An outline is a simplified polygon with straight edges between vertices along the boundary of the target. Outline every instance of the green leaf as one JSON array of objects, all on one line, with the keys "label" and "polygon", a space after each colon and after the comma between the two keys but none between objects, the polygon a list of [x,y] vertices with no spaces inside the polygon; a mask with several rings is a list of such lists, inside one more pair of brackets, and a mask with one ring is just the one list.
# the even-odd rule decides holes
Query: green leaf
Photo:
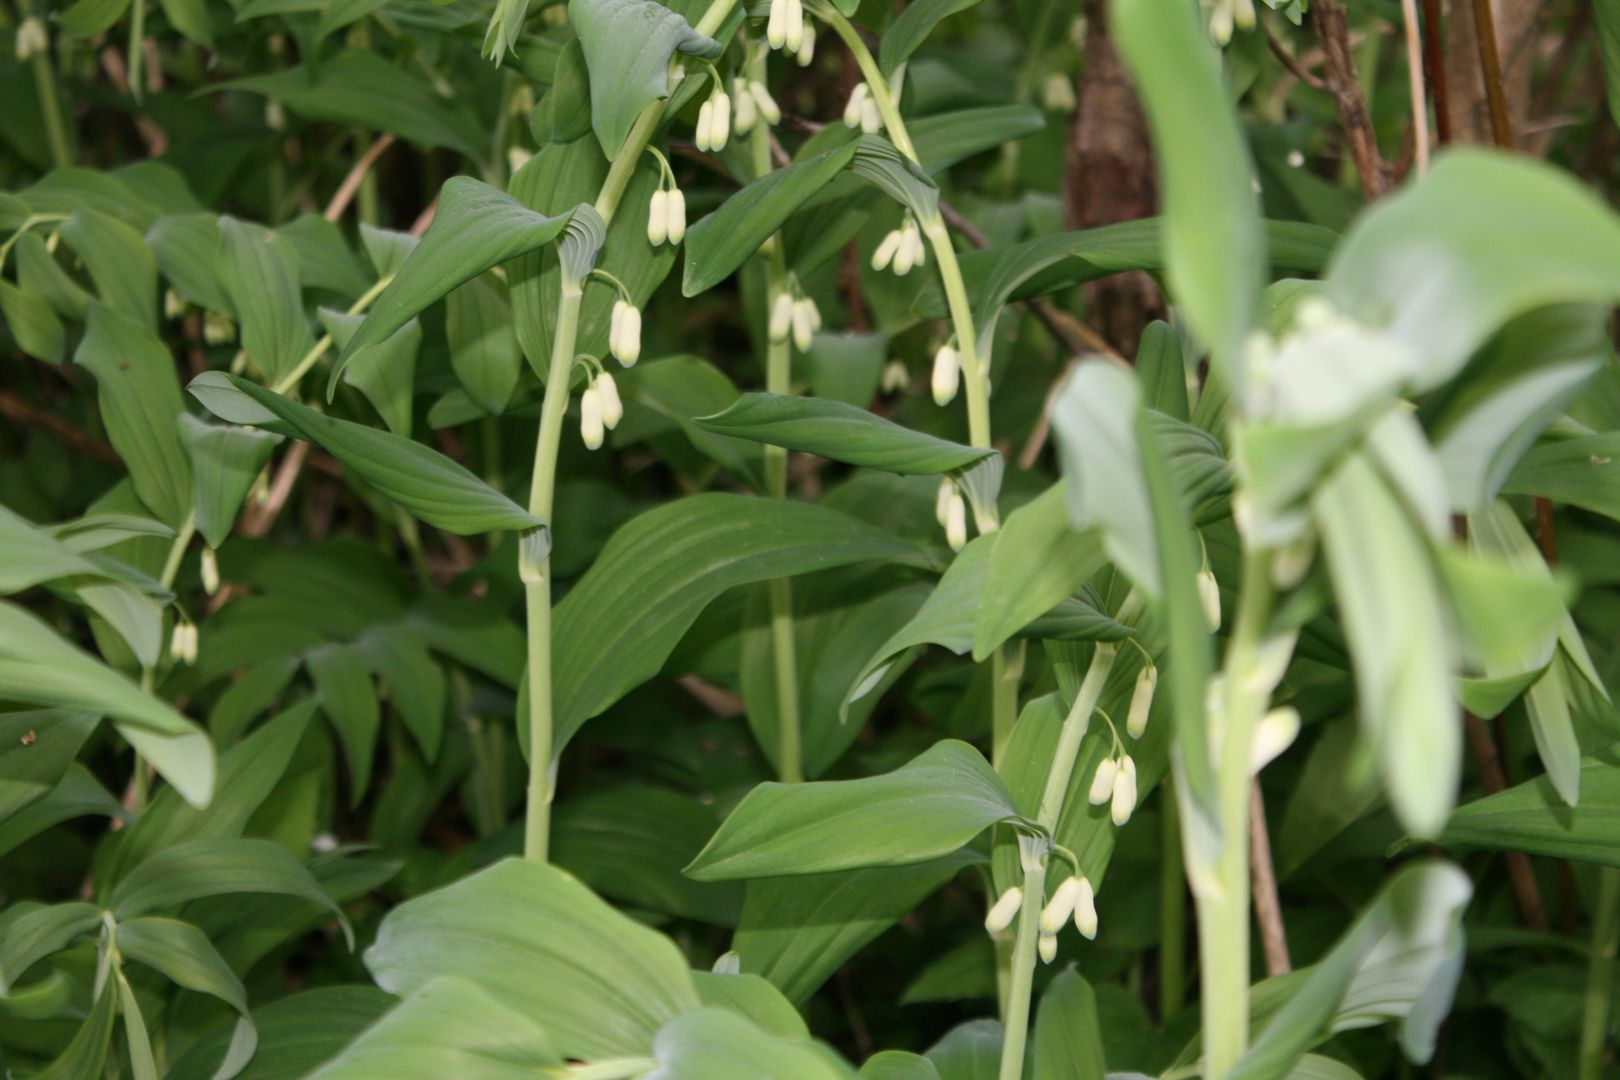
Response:
[{"label": "green leaf", "polygon": [[821,873],[870,866],[896,866],[928,861],[955,852],[992,824],[1018,816],[1006,788],[976,749],[962,742],[946,739],[894,772],[866,779],[799,784],[765,783],[751,790],[685,872],[701,881]]},{"label": "green leaf", "polygon": [[61,13],[60,22],[63,29],[69,35],[84,38],[93,37],[110,29],[127,10],[130,0],[78,0]]},{"label": "green leaf", "polygon": [[[95,714],[65,709],[19,710],[0,714],[0,822],[4,822],[19,811],[49,794],[59,783],[100,719]],[[0,963],[0,975],[4,974],[4,965]]]},{"label": "green leaf", "polygon": [[451,291],[496,266],[548,244],[560,234],[570,219],[568,212],[551,217],[533,211],[508,194],[469,177],[454,177],[443,185],[434,222],[376,302],[333,366],[327,392],[329,399],[345,364],[360,350],[386,340],[411,319]]},{"label": "green leaf", "polygon": [[145,241],[152,251],[163,277],[184,300],[208,309],[235,318],[235,310],[218,273],[220,238],[219,217],[211,212],[161,216],[146,232]]},{"label": "green leaf", "polygon": [[1518,463],[1503,486],[1503,493],[1511,495],[1536,495],[1620,520],[1620,465],[1615,464],[1620,455],[1620,433],[1607,433],[1547,442],[1530,450]]},{"label": "green leaf", "polygon": [[542,1026],[471,982],[459,977],[441,977],[426,983],[364,1031],[337,1056],[309,1075],[312,1080],[367,1080],[384,1076],[407,1080],[440,1080],[451,1076],[461,1080],[530,1080],[564,1064]]},{"label": "green leaf", "polygon": [[633,401],[674,422],[699,451],[741,480],[756,488],[764,488],[760,448],[753,443],[714,435],[703,429],[692,419],[724,410],[739,397],[738,391],[731,379],[708,361],[694,356],[676,356],[652,361],[645,361],[618,377],[622,393],[628,401]]},{"label": "green leaf", "polygon": [[453,371],[470,397],[486,412],[497,416],[504,411],[516,388],[522,369],[522,357],[515,334],[505,288],[488,275],[474,278],[446,295],[446,332]]},{"label": "green leaf", "polygon": [[139,232],[123,221],[95,210],[79,209],[61,227],[60,236],[82,259],[100,302],[148,332],[157,330],[157,270],[155,260]]},{"label": "green leaf", "polygon": [[0,996],[8,993],[37,962],[62,950],[79,938],[102,927],[101,913],[92,903],[69,902],[50,905],[37,905],[12,919],[0,935]]},{"label": "green leaf", "polygon": [[411,996],[440,976],[466,977],[498,1002],[544,1028],[561,1056],[585,1059],[645,1053],[662,1023],[699,1005],[685,959],[668,939],[616,912],[567,873],[550,866],[508,858],[451,885],[403,903],[385,917],[364,959],[380,986],[392,993]]},{"label": "green leaf", "polygon": [[26,292],[8,282],[0,280],[0,312],[4,317],[10,333],[19,348],[25,353],[47,363],[59,364],[64,356],[66,344],[66,331],[60,319],[44,297],[32,292]]},{"label": "green leaf", "polygon": [[152,854],[119,879],[106,898],[121,922],[157,911],[174,908],[201,897],[240,893],[271,893],[308,899],[329,908],[352,941],[347,918],[316,882],[309,870],[281,845],[269,840],[233,837],[207,837],[183,842]]},{"label": "green leaf", "polygon": [[195,500],[194,513],[197,529],[211,548],[218,548],[229,535],[247,494],[282,438],[278,435],[236,426],[210,425],[188,414],[182,414],[180,426],[181,441],[190,461],[193,475]]},{"label": "green leaf", "polygon": [[1071,967],[1053,979],[1042,994],[1036,1017],[1033,1047],[1034,1080],[1105,1080],[1107,1072],[1104,1048],[1107,1041],[1099,1019],[1095,994],[1088,982]]},{"label": "green leaf", "polygon": [[1046,121],[1043,111],[1028,105],[1014,104],[964,109],[932,115],[909,123],[909,130],[920,165],[925,172],[934,175],[974,155],[1006,145],[1044,130]]},{"label": "green leaf", "polygon": [[0,856],[8,853],[24,842],[62,822],[81,817],[93,816],[127,821],[129,816],[122,806],[80,763],[70,763],[54,787],[42,797],[34,800],[0,823]]},{"label": "green leaf", "polygon": [[[291,994],[254,1011],[251,1017],[261,1040],[253,1060],[238,1080],[290,1080],[311,1076],[320,1065],[331,1060],[347,1043],[396,1003],[393,998],[372,986],[323,986]],[[227,1026],[199,1039],[171,1068],[167,1080],[211,1080],[225,1056],[233,1029]]]},{"label": "green leaf", "polygon": [[[1527,158],[1478,149],[1460,149],[1442,154],[1420,180],[1378,203],[1356,221],[1336,253],[1326,279],[1328,295],[1341,310],[1406,342],[1423,362],[1414,389],[1430,390],[1455,376],[1471,356],[1504,322],[1537,308],[1566,301],[1610,305],[1620,294],[1620,220],[1596,197],[1563,172]],[[1487,233],[1476,227],[1481,220],[1501,223]]]},{"label": "green leaf", "polygon": [[941,1080],[940,1073],[932,1061],[925,1057],[907,1052],[890,1050],[880,1052],[868,1058],[861,1068],[860,1075],[864,1080]]},{"label": "green leaf", "polygon": [[1075,530],[1070,526],[1066,488],[1060,482],[1009,515],[993,539],[988,566],[974,623],[973,656],[980,663],[1006,640],[1065,601],[1105,564],[1103,536],[1096,530]]},{"label": "green leaf", "polygon": [[640,515],[616,532],[587,574],[569,592],[555,611],[555,748],[558,752],[585,721],[599,714],[633,688],[655,675],[697,615],[719,594],[738,585],[867,561],[919,563],[923,554],[913,545],[837,511],[809,504],[725,494],[704,494],[681,499]]},{"label": "green leaf", "polygon": [[693,977],[703,1004],[730,1010],[751,1020],[765,1031],[777,1035],[800,1039],[808,1037],[809,1032],[804,1020],[794,1006],[781,992],[760,976],[738,972],[730,974],[694,971]]},{"label": "green leaf", "polygon": [[249,359],[269,382],[278,382],[294,369],[315,343],[302,304],[302,289],[297,254],[289,242],[266,228],[225,216],[218,220],[219,245],[216,263],[219,280],[229,298],[240,326],[241,344]]},{"label": "green leaf", "polygon": [[38,584],[72,576],[102,576],[103,570],[93,561],[0,504],[0,542],[4,547],[7,559],[0,566],[0,593],[12,594]]},{"label": "green leaf", "polygon": [[1473,892],[1467,877],[1448,862],[1432,861],[1402,867],[1323,960],[1310,968],[1229,1076],[1237,1080],[1285,1076],[1315,1042],[1325,1035],[1395,1019],[1401,1022],[1401,1047],[1412,1062],[1425,1064],[1433,1054],[1436,1033],[1449,1008],[1463,962],[1462,912]]},{"label": "green leaf", "polygon": [[747,392],[723,412],[695,420],[696,425],[712,433],[751,440],[813,454],[854,465],[913,475],[935,475],[964,469],[996,453],[993,449],[969,447],[907,428],[850,404],[821,398]]},{"label": "green leaf", "polygon": [[794,1003],[804,1004],[846,961],[912,911],[928,897],[978,859],[970,853],[957,852],[940,859],[904,866],[879,866],[826,874],[754,879],[747,882],[741,917],[733,943],[744,971],[765,977]]},{"label": "green leaf", "polygon": [[647,106],[670,95],[668,77],[671,58],[678,52],[711,60],[718,59],[723,49],[717,41],[694,30],[682,16],[651,0],[569,0],[568,13],[583,48],[591,86],[591,121],[604,155],[611,159],[617,156],[632,126]]},{"label": "green leaf", "polygon": [[917,0],[907,6],[900,16],[882,34],[878,59],[880,72],[887,78],[920,47],[941,20],[976,5],[979,0]]},{"label": "green leaf", "polygon": [[[210,995],[224,1002],[241,1015],[233,1035],[230,1057],[233,1062],[243,1062],[252,1057],[258,1041],[258,1035],[248,1011],[246,989],[204,933],[194,925],[174,919],[154,917],[142,917],[120,922],[116,928],[116,945],[122,957],[152,967],[181,988]],[[235,1073],[236,1069],[222,1069],[222,1072]]]},{"label": "green leaf", "polygon": [[87,1080],[105,1075],[105,1068],[112,1035],[117,1018],[118,995],[111,986],[105,986],[71,1042],[49,1066],[33,1074],[34,1080]]},{"label": "green leaf", "polygon": [[[356,351],[344,364],[341,381],[359,390],[384,421],[390,432],[405,437],[411,434],[417,358],[423,335],[419,322],[413,318],[384,340]],[[364,316],[347,314],[324,308],[318,313],[323,325],[341,349],[350,340],[364,322]]]},{"label": "green leaf", "polygon": [[1605,94],[1611,121],[1620,125],[1620,7],[1606,2],[1593,5],[1593,11],[1597,28],[1598,43],[1604,75]]},{"label": "green leaf", "polygon": [[1620,761],[1611,750],[1582,760],[1580,774],[1581,803],[1573,808],[1565,803],[1549,777],[1543,776],[1456,808],[1449,819],[1440,841],[1446,845],[1492,850],[1512,850],[1620,867]]},{"label": "green leaf", "polygon": [[195,806],[207,806],[214,789],[215,765],[212,746],[204,733],[165,703],[144,692],[124,677],[58,637],[47,625],[19,607],[0,602],[0,680],[8,698],[15,701],[80,708],[112,717],[119,731]]},{"label": "green leaf", "polygon": [[1259,309],[1262,270],[1266,265],[1266,244],[1257,207],[1253,167],[1221,74],[1219,58],[1193,8],[1116,0],[1109,5],[1110,30],[1142,103],[1153,138],[1164,211],[1164,250],[1170,290],[1196,335],[1208,345],[1233,386],[1246,385],[1236,378],[1242,347]]},{"label": "green leaf", "polygon": [[100,412],[110,440],[128,468],[137,495],[155,516],[176,529],[191,511],[193,501],[191,469],[179,438],[179,418],[185,409],[172,356],[153,332],[109,307],[91,303],[84,338],[75,353],[75,362],[95,375]]},{"label": "green leaf", "polygon": [[500,529],[524,530],[543,523],[455,462],[418,442],[362,425],[328,417],[247,380],[222,372],[208,372],[192,380],[187,389],[220,418],[259,425],[279,419],[300,437],[320,445],[383,494],[426,523],[464,536]]},{"label": "green leaf", "polygon": [[693,225],[685,240],[686,259],[682,288],[683,295],[690,297],[716,286],[738,268],[799,209],[822,190],[850,164],[857,150],[856,140],[767,173],[725,200],[716,210]]},{"label": "green leaf", "polygon": [[378,699],[364,657],[353,645],[333,644],[308,654],[305,663],[325,712],[337,731],[348,763],[351,782],[350,807],[357,805],[368,789],[380,718]]},{"label": "green leaf", "polygon": [[423,147],[441,147],[462,153],[475,161],[483,161],[488,152],[487,140],[476,134],[482,129],[465,108],[445,100],[435,91],[432,81],[392,64],[374,51],[353,47],[319,62],[217,84],[216,89],[255,92],[283,103],[289,110],[307,119],[388,132]]},{"label": "green leaf", "polygon": [[653,1074],[661,1080],[752,1080],[767,1076],[784,1080],[853,1080],[855,1072],[831,1051],[807,1039],[787,1038],[766,1032],[734,1011],[705,1007],[674,1018],[660,1030],[653,1043],[652,1054],[659,1067]]}]

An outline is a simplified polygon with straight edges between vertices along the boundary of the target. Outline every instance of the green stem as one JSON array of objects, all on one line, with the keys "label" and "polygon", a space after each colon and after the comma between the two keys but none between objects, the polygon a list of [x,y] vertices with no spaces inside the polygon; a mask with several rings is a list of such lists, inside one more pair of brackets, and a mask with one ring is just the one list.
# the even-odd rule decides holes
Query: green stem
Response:
[{"label": "green stem", "polygon": [[1161,794],[1161,849],[1160,856],[1161,932],[1158,956],[1159,1020],[1162,1027],[1181,1009],[1185,997],[1186,889],[1179,857],[1181,846],[1179,815],[1172,785],[1165,784]]},{"label": "green stem", "polygon": [[1259,648],[1272,605],[1268,552],[1257,550],[1246,554],[1239,603],[1224,666],[1224,731],[1221,736],[1216,783],[1216,800],[1222,842],[1215,866],[1215,888],[1197,896],[1204,1044],[1204,1076],[1224,1077],[1241,1058],[1248,1044],[1250,957],[1250,875],[1247,830],[1250,795],[1252,736],[1270,691],[1255,686]]},{"label": "green stem", "polygon": [[145,6],[144,0],[134,0],[131,6],[131,16],[128,55],[128,85],[132,97],[137,103],[142,100],[142,87],[144,63],[144,44]]},{"label": "green stem", "polygon": [[[334,344],[334,338],[329,334],[323,336],[299,361],[295,368],[271,387],[274,392],[284,395],[296,386],[302,378]],[[347,314],[354,315],[365,311],[387,287],[393,281],[393,275],[387,275],[380,279],[348,308]]]},{"label": "green stem", "polygon": [[1025,865],[1023,884],[1023,903],[1020,910],[1012,961],[1006,1019],[998,1080],[1020,1080],[1023,1071],[1034,970],[1037,959],[1038,934],[1046,870],[1044,856]]},{"label": "green stem", "polygon": [[1579,1080],[1598,1080],[1602,1077],[1609,1024],[1610,1006],[1613,995],[1617,950],[1620,946],[1620,868],[1604,867],[1598,871],[1598,892],[1594,910],[1592,943],[1583,1011],[1579,1056]]},{"label": "green stem", "polygon": [[[74,158],[69,129],[65,124],[49,45],[34,52],[30,60],[42,120],[53,165],[59,169],[71,167]],[[20,0],[20,14],[25,19],[33,16],[33,7],[29,0]]]}]

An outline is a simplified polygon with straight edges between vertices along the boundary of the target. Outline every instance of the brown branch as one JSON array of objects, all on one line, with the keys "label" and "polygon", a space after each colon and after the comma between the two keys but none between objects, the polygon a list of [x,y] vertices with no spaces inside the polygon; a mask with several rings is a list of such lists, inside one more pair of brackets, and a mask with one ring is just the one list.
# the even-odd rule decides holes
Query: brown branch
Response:
[{"label": "brown branch", "polygon": [[1378,147],[1358,77],[1350,40],[1345,6],[1338,0],[1320,0],[1311,5],[1311,17],[1323,49],[1326,81],[1338,111],[1350,155],[1355,165],[1366,200],[1372,202],[1389,188],[1389,174]]},{"label": "brown branch", "polygon": [[1445,58],[1444,30],[1441,19],[1440,0],[1423,0],[1423,9],[1425,60],[1425,71],[1429,94],[1435,109],[1437,142],[1443,146],[1452,142],[1452,126]]},{"label": "brown branch", "polygon": [[1508,150],[1514,149],[1514,140],[1507,104],[1494,15],[1490,0],[1472,0],[1477,42],[1493,137],[1498,147]]},{"label": "brown branch", "polygon": [[79,430],[60,418],[32,406],[10,391],[0,391],[0,413],[19,424],[34,426],[73,448],[108,463],[121,464],[121,459],[113,447]]},{"label": "brown branch", "polygon": [[[1503,855],[1508,869],[1516,904],[1521,920],[1531,929],[1546,931],[1549,926],[1544,906],[1528,855],[1520,851],[1505,851]],[[1488,795],[1503,791],[1507,786],[1496,744],[1485,724],[1472,713],[1465,713],[1465,732],[1484,789]]]},{"label": "brown branch", "polygon": [[356,195],[367,174],[381,155],[397,141],[395,135],[384,133],[375,139],[360,158],[355,162],[334,194],[322,215],[330,222],[338,222]]},{"label": "brown branch", "polygon": [[1264,27],[1267,43],[1271,52],[1283,65],[1286,70],[1302,83],[1318,91],[1331,93],[1330,88],[1324,80],[1310,71],[1295,57],[1287,49],[1285,45],[1276,35],[1269,25]]},{"label": "brown branch", "polygon": [[1273,977],[1289,973],[1292,968],[1271,854],[1264,801],[1257,776],[1251,783],[1249,823],[1250,856],[1254,913],[1260,930],[1268,977]]},{"label": "brown branch", "polygon": [[437,197],[423,210],[408,231],[410,236],[421,237],[431,225],[436,215],[438,204],[438,199]]}]

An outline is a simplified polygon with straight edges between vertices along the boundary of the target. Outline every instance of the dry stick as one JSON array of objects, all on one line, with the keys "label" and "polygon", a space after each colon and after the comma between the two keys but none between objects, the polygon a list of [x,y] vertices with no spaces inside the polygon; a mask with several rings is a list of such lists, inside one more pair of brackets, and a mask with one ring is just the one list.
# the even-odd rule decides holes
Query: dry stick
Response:
[{"label": "dry stick", "polygon": [[[1549,926],[1545,910],[1528,855],[1520,851],[1505,851],[1504,856],[1521,920],[1531,929],[1546,930]],[[1488,796],[1504,790],[1507,786],[1495,742],[1485,724],[1470,711],[1465,716],[1465,729],[1470,748],[1480,775],[1482,785]]]},{"label": "dry stick", "polygon": [[1506,102],[1499,48],[1491,0],[1473,0],[1472,5],[1484,84],[1494,140],[1500,148],[1511,151],[1515,146]]},{"label": "dry stick", "polygon": [[1366,200],[1374,201],[1387,190],[1389,183],[1387,168],[1381,157],[1358,78],[1350,41],[1345,6],[1337,0],[1321,0],[1311,5],[1311,17],[1323,46],[1326,81],[1339,113],[1351,157],[1355,165]]},{"label": "dry stick", "polygon": [[1445,62],[1445,47],[1439,0],[1423,0],[1425,67],[1429,93],[1435,108],[1437,142],[1443,146],[1452,142],[1452,130]]},{"label": "dry stick", "polygon": [[408,231],[410,236],[421,237],[431,225],[436,216],[438,205],[438,199],[436,195],[434,200],[425,208],[412,225]]},{"label": "dry stick", "polygon": [[1268,46],[1273,54],[1283,65],[1286,70],[1302,83],[1318,91],[1331,93],[1329,86],[1322,78],[1309,71],[1299,59],[1289,52],[1284,44],[1275,34],[1268,24],[1264,29]]},{"label": "dry stick", "polygon": [[1292,969],[1271,853],[1264,801],[1258,777],[1251,781],[1249,832],[1253,904],[1262,942],[1268,976],[1273,977],[1289,973]]},{"label": "dry stick", "polygon": [[397,141],[394,135],[385,133],[374,140],[362,156],[355,162],[334,194],[323,215],[330,222],[338,222],[353,200],[370,169],[382,154]]},{"label": "dry stick", "polygon": [[0,391],[0,413],[19,424],[37,427],[69,446],[104,462],[120,464],[122,459],[110,445],[91,436],[59,418],[32,406],[10,391]]},{"label": "dry stick", "polygon": [[1429,157],[1429,129],[1424,84],[1421,37],[1415,0],[1401,0],[1408,67],[1409,92],[1411,101],[1412,127],[1417,172],[1420,176],[1427,170]]}]

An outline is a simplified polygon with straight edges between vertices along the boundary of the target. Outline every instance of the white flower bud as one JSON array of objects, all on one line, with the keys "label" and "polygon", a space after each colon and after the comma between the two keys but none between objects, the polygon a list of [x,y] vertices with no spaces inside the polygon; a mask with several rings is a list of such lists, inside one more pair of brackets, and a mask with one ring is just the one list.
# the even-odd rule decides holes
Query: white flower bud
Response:
[{"label": "white flower bud", "polygon": [[780,108],[764,84],[758,80],[747,83],[747,93],[740,96],[749,98],[767,124],[774,125],[780,123],[781,117]]},{"label": "white flower bud", "polygon": [[860,82],[852,89],[843,114],[843,121],[846,127],[853,128],[860,127],[862,120],[862,107],[868,98],[869,90],[865,82]]},{"label": "white flower bud", "polygon": [[1111,799],[1118,767],[1114,759],[1110,757],[1100,762],[1094,775],[1088,794],[1088,802],[1094,806],[1101,806]]},{"label": "white flower bud", "polygon": [[651,196],[648,209],[647,235],[649,243],[655,247],[662,245],[667,240],[667,193],[661,188]]},{"label": "white flower bud", "polygon": [[802,46],[805,18],[801,0],[784,0],[784,46],[787,51],[796,52]]},{"label": "white flower bud", "polygon": [[1057,938],[1051,934],[1041,933],[1038,938],[1038,953],[1043,964],[1050,964],[1055,960],[1057,953]]},{"label": "white flower bud", "polygon": [[876,271],[881,271],[887,268],[893,260],[902,243],[903,236],[901,230],[893,230],[886,235],[874,251],[871,261],[871,268]]},{"label": "white flower bud", "polygon": [[1079,878],[1080,884],[1075,901],[1074,920],[1077,930],[1088,940],[1095,940],[1098,927],[1098,918],[1095,906],[1095,891],[1088,878],[1081,874]]},{"label": "white flower bud", "polygon": [[1046,78],[1042,87],[1042,105],[1046,110],[1067,113],[1073,112],[1077,104],[1072,81],[1066,74],[1054,73]]},{"label": "white flower bud", "polygon": [[809,66],[813,59],[816,35],[815,27],[812,21],[805,19],[801,43],[795,54],[796,63],[802,68]]},{"label": "white flower bud", "polygon": [[220,584],[219,570],[214,550],[208,547],[204,547],[201,557],[201,577],[205,592],[211,596],[218,592]]},{"label": "white flower bud", "polygon": [[1145,732],[1158,679],[1157,667],[1148,663],[1138,674],[1129,707],[1126,728],[1130,738],[1139,739]]},{"label": "white flower bud", "polygon": [[30,15],[18,25],[15,40],[15,53],[17,61],[21,63],[46,50],[49,44],[46,28],[39,17]]},{"label": "white flower bud", "polygon": [[717,90],[712,99],[713,107],[709,137],[711,150],[716,151],[722,150],[728,144],[731,125],[731,99],[723,90]]},{"label": "white flower bud", "polygon": [[667,194],[666,205],[666,217],[668,242],[674,246],[682,242],[686,227],[686,215],[684,195],[679,188],[671,188]]},{"label": "white flower bud", "polygon": [[187,307],[186,303],[174,289],[170,288],[165,291],[164,302],[164,315],[166,319],[174,320],[180,318],[186,313]]},{"label": "white flower bud", "polygon": [[771,49],[776,50],[783,48],[785,41],[785,9],[787,0],[771,0],[767,24],[767,40]]},{"label": "white flower bud", "polygon": [[593,387],[601,399],[602,419],[607,429],[614,429],[622,418],[623,414],[622,402],[615,381],[610,373],[603,371],[594,380]]},{"label": "white flower bud", "polygon": [[897,276],[905,276],[916,264],[916,252],[911,239],[910,221],[899,230],[899,241],[893,256],[892,269]]},{"label": "white flower bud", "polygon": [[611,354],[626,367],[632,367],[639,358],[641,343],[641,313],[639,309],[621,298],[615,302],[610,323],[609,345]]},{"label": "white flower bud", "polygon": [[232,320],[220,313],[208,311],[204,313],[203,332],[205,343],[211,346],[228,344],[236,339],[236,327]]},{"label": "white flower bud", "polygon": [[1000,933],[1010,926],[1022,905],[1023,894],[1021,887],[1013,886],[1006,890],[989,910],[984,921],[984,925],[987,931],[993,934]]},{"label": "white flower bud", "polygon": [[1136,770],[1134,761],[1129,755],[1125,755],[1120,762],[1114,781],[1111,803],[1111,819],[1116,826],[1124,826],[1129,820],[1135,807],[1137,795]]},{"label": "white flower bud", "polygon": [[905,364],[898,360],[892,359],[885,364],[880,377],[880,389],[882,394],[888,395],[904,391],[910,384],[909,372]]},{"label": "white flower bud", "polygon": [[938,406],[944,406],[953,400],[958,391],[961,371],[959,351],[947,343],[941,346],[934,359],[931,381],[932,396]]},{"label": "white flower bud", "polygon": [[286,129],[285,112],[282,103],[275,99],[267,99],[265,107],[265,122],[267,127],[274,131],[280,132]]},{"label": "white flower bud", "polygon": [[508,170],[512,175],[517,172],[531,160],[533,156],[532,152],[521,146],[513,146],[508,148],[507,153]]},{"label": "white flower bud", "polygon": [[922,238],[921,231],[914,221],[910,223],[909,240],[912,249],[914,265],[919,267],[925,265],[927,260],[927,253],[926,246]]},{"label": "white flower bud", "polygon": [[860,109],[859,121],[861,130],[866,134],[877,134],[882,130],[883,126],[881,115],[874,99],[869,95],[863,99]]},{"label": "white flower bud", "polygon": [[759,116],[759,112],[756,101],[748,86],[733,85],[736,102],[733,129],[740,135],[748,134],[754,128]]},{"label": "white flower bud", "polygon": [[175,663],[188,665],[196,663],[198,636],[195,625],[177,620],[171,633],[170,650],[171,657]]},{"label": "white flower bud", "polygon": [[959,492],[954,492],[948,505],[945,526],[947,542],[953,551],[959,551],[966,545],[967,539],[965,500]]},{"label": "white flower bud", "polygon": [[588,386],[581,397],[581,420],[580,427],[582,440],[587,449],[596,450],[602,446],[605,435],[602,398],[594,386]]},{"label": "white flower bud", "polygon": [[706,100],[701,104],[695,130],[695,141],[698,148],[704,151],[712,150],[710,133],[712,128],[713,112],[713,98]]},{"label": "white flower bud", "polygon": [[1055,935],[1071,917],[1080,888],[1080,881],[1078,877],[1071,876],[1066,879],[1054,890],[1040,916],[1039,928],[1042,935]]},{"label": "white flower bud", "polygon": [[935,511],[937,521],[941,527],[945,526],[948,517],[950,501],[956,492],[955,482],[948,476],[943,476],[937,492]]},{"label": "white flower bud", "polygon": [[791,311],[792,333],[795,348],[802,353],[808,351],[812,343],[816,317],[815,305],[809,299],[801,299],[793,303]]},{"label": "white flower bud", "polygon": [[1221,600],[1218,585],[1212,572],[1204,568],[1196,574],[1196,583],[1199,597],[1203,607],[1207,624],[1211,632],[1218,630],[1222,623]]},{"label": "white flower bud", "polygon": [[768,327],[768,337],[773,342],[781,342],[787,340],[792,330],[794,308],[793,299],[789,292],[783,291],[777,295],[773,302]]},{"label": "white flower bud", "polygon": [[1281,707],[1268,711],[1257,724],[1251,747],[1250,761],[1251,771],[1257,773],[1289,747],[1297,737],[1300,730],[1301,720],[1298,711],[1291,707]]}]

